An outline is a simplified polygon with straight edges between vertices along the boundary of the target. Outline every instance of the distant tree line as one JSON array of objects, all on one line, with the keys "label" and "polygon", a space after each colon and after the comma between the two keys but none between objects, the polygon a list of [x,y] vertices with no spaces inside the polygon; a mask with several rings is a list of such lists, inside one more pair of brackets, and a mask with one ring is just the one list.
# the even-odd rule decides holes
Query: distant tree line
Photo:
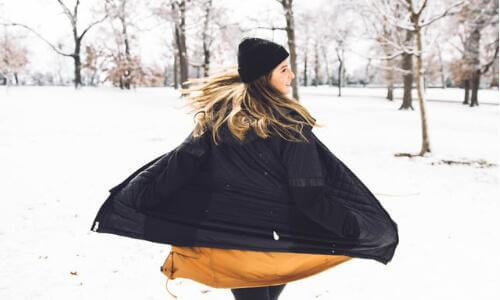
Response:
[{"label": "distant tree line", "polygon": [[[191,77],[207,76],[229,61],[235,63],[236,45],[243,36],[256,34],[273,39],[286,45],[290,52],[292,68],[296,74],[293,94],[299,100],[299,86],[337,85],[340,96],[344,85],[386,85],[387,99],[393,100],[393,88],[401,85],[404,89],[402,109],[412,109],[411,89],[421,83],[422,87],[459,87],[464,89],[464,103],[478,105],[477,88],[498,87],[498,0],[433,1],[416,1],[420,11],[410,12],[412,2],[407,0],[325,1],[318,7],[297,9],[293,0],[269,0],[271,9],[266,15],[248,16],[247,22],[229,23],[231,11],[216,0],[157,0],[148,2],[125,0],[109,0],[93,2],[93,6],[85,8],[93,19],[85,25],[80,21],[83,7],[81,1],[53,0],[67,20],[64,24],[71,39],[60,42],[50,41],[37,29],[10,19],[0,12],[0,84],[35,84],[39,85],[66,84],[97,86],[108,83],[123,89],[139,86],[167,86],[180,87]],[[48,66],[46,72],[31,72],[29,68],[30,54],[25,40],[28,33],[34,34],[62,57],[61,64],[72,62],[74,76],[64,78],[56,68]],[[139,51],[138,38],[145,30],[143,24],[145,19],[165,29],[164,35],[157,38],[165,44],[162,60],[152,65],[146,65]],[[367,50],[358,47],[359,42],[367,45]],[[354,64],[352,56],[360,61]],[[358,66],[354,70],[350,64]]]}]

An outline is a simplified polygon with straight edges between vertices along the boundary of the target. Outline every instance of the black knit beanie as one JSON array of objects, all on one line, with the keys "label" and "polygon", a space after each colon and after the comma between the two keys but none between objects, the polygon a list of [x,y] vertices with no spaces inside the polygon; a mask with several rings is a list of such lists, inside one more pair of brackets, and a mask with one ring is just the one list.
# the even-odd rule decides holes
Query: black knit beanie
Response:
[{"label": "black knit beanie", "polygon": [[278,44],[268,40],[257,38],[246,38],[241,41],[238,47],[238,70],[240,77],[243,82],[248,83],[269,72],[290,55],[285,48]]}]

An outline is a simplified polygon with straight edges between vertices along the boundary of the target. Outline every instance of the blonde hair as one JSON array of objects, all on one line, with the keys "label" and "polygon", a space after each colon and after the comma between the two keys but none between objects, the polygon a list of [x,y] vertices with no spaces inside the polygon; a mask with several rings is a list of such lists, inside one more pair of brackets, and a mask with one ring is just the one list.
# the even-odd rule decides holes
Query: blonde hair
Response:
[{"label": "blonde hair", "polygon": [[[194,113],[195,127],[193,131],[193,136],[198,137],[204,134],[210,128],[215,145],[219,140],[219,130],[226,121],[227,126],[231,133],[242,142],[248,130],[254,130],[259,137],[266,138],[275,133],[288,141],[308,141],[301,131],[307,125],[312,127],[317,126],[316,121],[298,101],[283,94],[273,87],[270,83],[272,71],[250,83],[242,83],[236,67],[232,67],[220,73],[207,77],[196,79],[190,79],[186,83],[190,86],[186,89],[181,89],[181,95],[187,99],[186,105],[191,108],[190,113]],[[289,112],[295,112],[296,118]]]}]

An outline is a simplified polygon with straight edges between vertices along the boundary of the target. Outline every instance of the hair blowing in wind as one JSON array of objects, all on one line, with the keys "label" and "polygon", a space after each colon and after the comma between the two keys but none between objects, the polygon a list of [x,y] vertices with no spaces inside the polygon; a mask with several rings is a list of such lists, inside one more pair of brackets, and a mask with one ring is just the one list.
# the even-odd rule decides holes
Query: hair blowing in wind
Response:
[{"label": "hair blowing in wind", "polygon": [[261,76],[254,81],[249,83],[242,82],[237,69],[233,67],[223,72],[207,77],[187,80],[189,87],[181,90],[181,95],[185,97],[187,101],[186,105],[192,108],[190,112],[194,114],[195,126],[192,136],[197,137],[202,135],[210,128],[213,140],[217,145],[219,140],[219,130],[226,121],[230,132],[242,142],[245,138],[245,134],[252,128],[259,137],[266,138],[270,135],[276,134],[289,141],[308,141],[302,133],[304,125],[317,126],[316,121],[302,105],[294,99],[276,90],[270,83],[271,73]]}]

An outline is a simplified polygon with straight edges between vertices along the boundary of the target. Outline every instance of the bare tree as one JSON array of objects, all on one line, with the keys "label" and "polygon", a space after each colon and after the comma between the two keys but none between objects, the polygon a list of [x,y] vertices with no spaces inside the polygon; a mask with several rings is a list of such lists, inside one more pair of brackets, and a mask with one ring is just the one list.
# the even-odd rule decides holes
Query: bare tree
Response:
[{"label": "bare tree", "polygon": [[[389,0],[380,0],[375,3],[375,9],[379,12],[380,16],[386,18],[389,24],[395,27],[406,30],[407,34],[406,42],[409,40],[408,35],[410,34],[415,37],[415,47],[409,47],[407,43],[402,43],[398,41],[386,40],[386,42],[394,47],[402,54],[410,54],[416,57],[415,71],[417,92],[419,103],[422,134],[422,142],[420,151],[418,155],[422,156],[426,153],[431,152],[430,139],[428,134],[426,105],[424,89],[424,74],[423,61],[422,59],[424,52],[422,33],[423,28],[429,26],[445,16],[454,9],[463,4],[463,1],[457,2],[442,9],[441,13],[435,14],[433,10],[427,9],[428,5],[428,0],[421,0],[417,1],[409,0],[399,1],[408,13],[401,15],[395,13],[394,9]],[[400,154],[410,156],[412,154]]]},{"label": "bare tree", "polygon": [[351,22],[342,22],[343,18],[340,16],[346,16],[352,12],[352,7],[345,2],[341,2],[336,6],[334,6],[333,12],[329,13],[336,22],[330,25],[335,29],[332,33],[324,35],[327,40],[333,40],[335,53],[338,64],[337,72],[338,82],[338,96],[342,96],[342,87],[346,86],[346,69],[347,71],[345,55],[346,57],[346,52],[350,50],[351,38],[354,33],[356,25]]},{"label": "bare tree", "polygon": [[38,32],[27,25],[14,22],[8,23],[8,25],[22,27],[34,33],[38,37],[50,46],[51,49],[63,56],[72,58],[74,62],[74,85],[76,89],[82,84],[81,79],[81,50],[82,40],[92,27],[104,21],[108,17],[105,15],[97,20],[92,22],[88,25],[79,33],[78,19],[80,0],[77,0],[71,10],[62,0],[56,0],[59,4],[63,13],[67,18],[71,26],[72,35],[74,44],[72,52],[65,52],[45,38]]},{"label": "bare tree", "polygon": [[30,75],[31,84],[37,85],[38,86],[53,85],[54,83],[54,77],[52,73],[51,72],[47,72],[43,73],[38,71],[31,74]]},{"label": "bare tree", "polygon": [[314,76],[312,84],[313,86],[317,86],[321,84],[322,84],[321,76],[320,71],[320,66],[321,64],[319,52],[319,46],[317,40],[314,45]]},{"label": "bare tree", "polygon": [[[400,47],[395,47],[393,40],[403,44],[409,36],[405,35],[406,30],[394,26],[389,23],[388,17],[380,13],[375,7],[381,3],[372,1],[363,5],[354,4],[354,8],[360,16],[365,29],[364,38],[375,42],[373,46],[368,51],[368,55],[358,53],[358,55],[375,62],[375,66],[378,70],[383,71],[383,81],[387,86],[386,100],[393,101],[394,94],[394,85],[396,81],[397,75],[401,75],[404,79],[407,74],[411,75],[412,67],[412,60],[407,58],[405,63],[404,55],[404,51],[401,51]],[[411,107],[411,100],[412,77],[407,78],[406,82],[403,80],[404,87],[403,104],[409,104],[408,107]],[[401,15],[402,11],[400,3],[393,3],[391,12],[395,18]]]},{"label": "bare tree", "polygon": [[189,76],[188,61],[188,57],[186,41],[186,4],[191,2],[189,0],[176,0],[171,2],[171,6],[174,22],[175,27],[174,28],[175,42],[177,47],[178,65],[180,72],[180,79],[182,88],[187,88],[187,81]]},{"label": "bare tree", "polygon": [[[193,50],[190,54],[190,66],[195,67],[198,71],[203,70],[203,74],[198,75],[209,76],[213,58],[221,52],[228,52],[222,45],[227,40],[233,41],[236,37],[230,36],[232,31],[239,24],[233,24],[228,22],[229,17],[227,12],[227,8],[221,5],[215,7],[212,0],[198,0],[191,6],[188,12],[188,16],[191,25],[187,28],[189,32],[194,32],[190,40],[190,45]],[[231,48],[235,48],[231,42]],[[227,61],[227,55],[224,60]]]},{"label": "bare tree", "polygon": [[306,47],[304,51],[304,59],[303,80],[304,86],[308,86],[308,47]]},{"label": "bare tree", "polygon": [[327,79],[326,83],[329,85],[333,84],[332,83],[329,65],[328,57],[326,47],[324,44],[319,47],[321,47],[321,51],[322,57],[324,61],[326,75]]},{"label": "bare tree", "polygon": [[108,73],[107,79],[117,83],[120,88],[129,89],[133,86],[142,83],[145,73],[140,57],[132,54],[132,43],[134,39],[134,35],[130,32],[132,28],[137,28],[133,22],[132,17],[138,9],[138,3],[130,0],[106,0],[105,8],[111,24],[116,43],[116,48],[111,55],[112,67]]},{"label": "bare tree", "polygon": [[108,66],[106,70],[107,74],[105,80],[111,81],[114,85],[124,89],[129,89],[138,85],[144,84],[146,72],[139,55],[134,54],[133,47],[136,40],[136,33],[141,30],[137,25],[137,21],[134,17],[137,15],[137,11],[141,10],[140,2],[128,0],[106,0],[106,11],[109,16],[110,26],[112,30],[111,35],[114,41],[113,45],[107,48],[107,54]]},{"label": "bare tree", "polygon": [[[313,76],[312,81],[313,85],[323,84],[325,76],[328,84],[333,83],[332,78],[336,77],[337,81],[339,96],[341,96],[342,88],[345,84],[346,72],[346,53],[351,50],[349,48],[354,32],[357,28],[353,21],[352,5],[345,1],[338,1],[331,5],[322,7],[322,13],[318,14],[316,10],[303,10],[297,17],[297,32],[298,36],[296,43],[300,48],[304,58],[303,78],[305,83],[309,77],[308,70],[309,64],[312,63]],[[335,76],[329,72],[337,72]],[[332,67],[336,65],[336,70]]]},{"label": "bare tree", "polygon": [[[297,56],[296,52],[295,31],[295,24],[293,8],[293,0],[276,0],[281,4],[284,10],[285,17],[286,21],[286,25],[285,30],[287,34],[289,51],[290,51],[290,62],[292,70],[297,75]],[[292,82],[292,94],[295,99],[299,100],[298,87],[297,81],[296,77]]]},{"label": "bare tree", "polygon": [[175,49],[175,52],[173,56],[174,58],[173,68],[174,78],[174,88],[177,89],[178,89],[179,83],[179,62],[179,58],[177,48],[177,46],[174,39],[173,45],[173,49]]},{"label": "bare tree", "polygon": [[176,89],[178,85],[177,70],[179,71],[181,86],[182,88],[186,88],[189,75],[189,63],[187,47],[186,26],[186,15],[187,7],[191,2],[191,0],[162,0],[158,6],[152,8],[154,14],[158,17],[172,24],[173,40],[173,45],[175,46],[174,65],[174,76],[175,82],[174,86]]},{"label": "bare tree", "polygon": [[[471,92],[470,107],[479,105],[478,98],[478,91],[480,84],[481,75],[487,72],[498,56],[498,49],[499,45],[498,34],[498,0],[470,0],[462,8],[460,14],[465,24],[466,36],[464,46],[464,62],[466,66],[466,70],[469,75],[465,84],[466,89],[463,104],[468,104],[468,89],[470,86]],[[496,28],[496,38],[492,44],[493,54],[483,66],[481,62],[481,46],[480,46],[482,31],[486,28],[492,25]]]},{"label": "bare tree", "polygon": [[[448,23],[448,28],[447,32],[456,39],[449,39],[445,42],[451,46],[460,54],[460,58],[454,59],[450,65],[451,77],[454,83],[464,88],[464,99],[462,103],[474,106],[479,104],[478,95],[477,91],[479,90],[481,76],[492,70],[492,78],[496,77],[493,69],[497,68],[498,61],[498,1],[471,0],[466,2]],[[458,39],[458,44],[454,41]]]},{"label": "bare tree", "polygon": [[204,16],[202,36],[203,50],[203,55],[204,59],[203,63],[204,75],[206,78],[209,74],[210,60],[210,44],[209,25],[211,20],[212,4],[212,0],[207,0],[204,4]]},{"label": "bare tree", "polygon": [[[384,72],[384,77],[387,84],[387,92],[386,97],[389,101],[393,101],[394,95],[394,87],[396,68],[396,60],[392,56],[393,47],[382,41],[392,38],[393,32],[393,27],[388,25],[386,20],[384,20],[383,27],[383,31],[382,33],[385,38],[377,40],[382,43],[381,44],[383,51],[384,55],[389,58],[383,61],[385,65]],[[411,104],[411,93],[407,93],[407,99],[408,97]],[[410,82],[410,90],[411,88],[411,80]]]},{"label": "bare tree", "polygon": [[439,45],[439,43],[436,43],[436,46],[429,50],[423,58],[425,65],[424,75],[425,81],[425,87],[438,84],[441,88],[445,88],[445,65],[441,53],[443,51]]},{"label": "bare tree", "polygon": [[312,42],[313,37],[312,32],[316,33],[317,32],[315,24],[321,23],[314,19],[314,11],[305,9],[299,12],[296,17],[297,34],[296,45],[297,49],[301,49],[300,50],[297,57],[297,65],[301,66],[301,71],[297,70],[296,77],[298,82],[301,82],[303,86],[308,86],[310,78],[309,77],[309,63],[311,59],[310,56],[310,45]]},{"label": "bare tree", "polygon": [[440,75],[442,88],[445,89],[446,87],[445,73],[444,68],[444,64],[442,56],[442,50],[438,43],[437,45],[437,49],[439,61]]},{"label": "bare tree", "polygon": [[22,45],[18,39],[8,33],[7,26],[4,26],[3,33],[0,37],[0,74],[5,78],[7,85],[9,81],[8,78],[11,74],[14,78],[15,84],[19,86],[19,79],[18,74],[23,71],[28,63],[28,52],[26,47]]},{"label": "bare tree", "polygon": [[345,84],[345,75],[346,71],[345,64],[345,54],[347,46],[345,42],[347,40],[347,36],[350,32],[347,30],[338,30],[335,39],[336,43],[335,50],[337,56],[338,64],[338,96],[341,97],[341,89]]},{"label": "bare tree", "polygon": [[[414,73],[419,71],[414,71],[413,60],[414,58],[412,49],[408,51],[403,51],[402,56],[403,82],[403,100],[401,105],[399,109],[414,109],[412,105],[412,90],[414,78]],[[406,36],[403,44],[406,49],[411,49],[413,43],[414,35],[414,30],[406,30],[405,32]]]},{"label": "bare tree", "polygon": [[499,87],[499,57],[497,56],[496,60],[493,62],[491,70],[491,74],[492,74],[491,78],[490,87]]},{"label": "bare tree", "polygon": [[82,70],[86,73],[87,80],[87,84],[91,86],[97,86],[100,82],[99,78],[99,74],[104,68],[106,61],[106,54],[104,49],[100,46],[95,46],[91,45],[85,47],[85,57],[84,62],[82,66]]}]

